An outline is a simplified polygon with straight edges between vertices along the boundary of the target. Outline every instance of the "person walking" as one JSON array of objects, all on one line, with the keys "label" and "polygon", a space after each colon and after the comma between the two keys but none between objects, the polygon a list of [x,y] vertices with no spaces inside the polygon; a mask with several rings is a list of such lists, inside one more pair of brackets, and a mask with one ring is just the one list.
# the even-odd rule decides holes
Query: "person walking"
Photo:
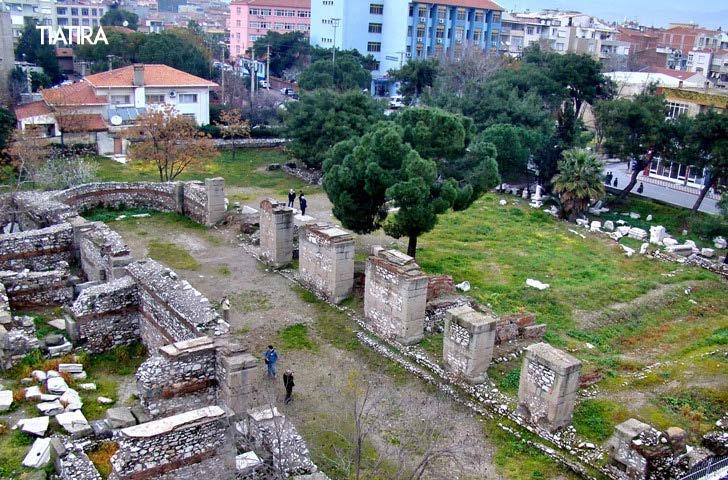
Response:
[{"label": "person walking", "polygon": [[229,323],[229,313],[231,305],[229,300],[227,296],[224,296],[221,301],[221,307],[223,315],[223,319],[227,322]]},{"label": "person walking", "polygon": [[640,182],[639,187],[638,185],[637,192],[638,194],[642,194],[644,190],[644,186],[642,182]]},{"label": "person walking", "polygon": [[267,367],[267,372],[269,377],[274,378],[276,375],[276,364],[278,359],[278,355],[276,351],[272,345],[269,345],[267,350],[265,353],[265,363]]},{"label": "person walking", "polygon": [[293,371],[287,368],[283,376],[283,382],[285,389],[285,399],[284,403],[287,404],[291,402],[292,398],[292,392],[294,385],[295,387]]},{"label": "person walking", "polygon": [[287,206],[293,209],[296,196],[295,190],[294,189],[290,189],[288,195],[288,202]]},{"label": "person walking", "polygon": [[611,171],[607,173],[606,178],[606,182],[604,182],[608,185],[611,185],[612,180],[613,176],[612,172]]},{"label": "person walking", "polygon": [[299,195],[299,201],[301,213],[301,215],[305,216],[306,212],[307,204],[307,200],[305,197],[303,192],[301,191]]},{"label": "person walking", "polygon": [[618,187],[618,178],[615,177],[614,180],[613,185],[615,188]]}]

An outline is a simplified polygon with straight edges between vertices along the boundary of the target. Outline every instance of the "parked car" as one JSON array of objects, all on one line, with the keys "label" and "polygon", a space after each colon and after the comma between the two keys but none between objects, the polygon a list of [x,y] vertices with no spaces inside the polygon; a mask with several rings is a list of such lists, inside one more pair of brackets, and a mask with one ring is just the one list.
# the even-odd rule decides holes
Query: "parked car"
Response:
[{"label": "parked car", "polygon": [[259,87],[261,88],[270,89],[270,83],[266,80],[259,80]]},{"label": "parked car", "polygon": [[404,105],[403,96],[399,95],[394,95],[390,97],[389,106],[389,108],[394,109],[396,109],[404,107]]}]

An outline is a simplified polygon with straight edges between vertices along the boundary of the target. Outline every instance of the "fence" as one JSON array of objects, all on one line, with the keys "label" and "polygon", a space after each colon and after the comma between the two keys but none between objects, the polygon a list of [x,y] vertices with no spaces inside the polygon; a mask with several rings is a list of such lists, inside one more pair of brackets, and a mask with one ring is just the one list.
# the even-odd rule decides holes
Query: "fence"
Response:
[{"label": "fence", "polygon": [[710,459],[708,465],[693,472],[678,480],[696,480],[703,479],[718,480],[728,478],[728,456],[727,456],[717,460],[713,458]]}]

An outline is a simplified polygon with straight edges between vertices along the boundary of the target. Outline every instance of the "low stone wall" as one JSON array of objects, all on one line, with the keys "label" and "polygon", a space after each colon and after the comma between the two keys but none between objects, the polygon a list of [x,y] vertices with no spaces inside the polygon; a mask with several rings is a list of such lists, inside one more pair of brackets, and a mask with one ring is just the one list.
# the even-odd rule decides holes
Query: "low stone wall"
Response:
[{"label": "low stone wall", "polygon": [[56,472],[62,480],[101,480],[102,478],[92,462],[80,447],[69,443],[65,445],[68,449],[56,461]]},{"label": "low stone wall", "polygon": [[68,223],[61,223],[49,227],[9,234],[0,234],[0,270],[10,270],[21,271],[25,269],[36,271],[49,270],[61,261],[70,262],[73,257],[73,227]]},{"label": "low stone wall", "polygon": [[334,303],[339,303],[349,296],[353,290],[355,248],[353,236],[348,232],[327,224],[309,224],[299,230],[299,269],[301,281],[323,295],[330,301]]},{"label": "low stone wall", "polygon": [[17,309],[52,306],[58,306],[70,304],[73,299],[73,287],[70,282],[70,274],[67,263],[64,269],[52,270],[40,272],[24,272],[0,271],[0,283],[4,284],[8,297],[10,306],[13,310]]},{"label": "low stone wall", "polygon": [[99,353],[120,345],[130,344],[140,338],[139,290],[131,277],[127,276],[116,280],[84,289],[69,309],[73,317],[73,322],[67,322],[67,331],[71,339],[76,346],[80,346],[92,353]]},{"label": "low stone wall", "polygon": [[428,277],[427,300],[429,302],[444,296],[451,295],[455,293],[454,281],[451,275],[433,275]]},{"label": "low stone wall", "polygon": [[196,339],[168,345],[159,349],[159,354],[149,357],[136,372],[137,386],[141,403],[152,417],[175,414],[189,409],[194,406],[211,405],[216,404],[216,388],[217,384],[216,369],[216,349],[211,337],[201,337]]},{"label": "low stone wall", "polygon": [[87,222],[77,228],[79,257],[82,269],[89,280],[107,281],[122,277],[126,275],[125,267],[133,261],[130,250],[118,233],[112,230],[105,224],[101,222]]},{"label": "low stone wall", "polygon": [[180,280],[175,272],[152,260],[148,259],[130,264],[126,269],[137,284],[139,290],[141,318],[140,333],[143,341],[150,351],[165,345],[185,340],[190,340],[202,335],[218,336],[229,332],[229,326],[213,308],[208,299],[195,289],[186,281]]},{"label": "low stone wall", "polygon": [[496,345],[519,339],[526,339],[535,342],[542,340],[546,332],[546,324],[535,324],[535,314],[524,312],[500,317],[496,325]]},{"label": "low stone wall", "polygon": [[[227,437],[228,422],[224,412],[220,407],[210,406],[130,427],[125,428],[115,433],[114,440],[118,443],[119,449],[111,458],[112,472],[109,477],[112,480],[144,480],[169,474],[171,478],[177,478],[173,474],[176,470],[196,464],[217,456],[231,456],[231,462],[234,466],[234,450]],[[205,470],[198,472],[197,478],[208,480],[220,480],[230,478],[230,472]],[[210,467],[210,463],[205,461],[204,466]],[[228,462],[218,462],[219,466]]]},{"label": "low stone wall", "polygon": [[73,218],[78,216],[78,212],[70,206],[54,198],[54,192],[18,192],[13,195],[12,205],[16,212],[16,220],[23,231],[33,229],[44,228],[68,221]]},{"label": "low stone wall", "polygon": [[9,369],[16,365],[29,353],[39,347],[39,342],[36,335],[36,331],[33,318],[26,316],[15,316],[4,323],[0,325],[0,370]]},{"label": "low stone wall", "polygon": [[0,327],[9,324],[12,320],[12,316],[10,311],[9,300],[3,283],[0,282]]}]

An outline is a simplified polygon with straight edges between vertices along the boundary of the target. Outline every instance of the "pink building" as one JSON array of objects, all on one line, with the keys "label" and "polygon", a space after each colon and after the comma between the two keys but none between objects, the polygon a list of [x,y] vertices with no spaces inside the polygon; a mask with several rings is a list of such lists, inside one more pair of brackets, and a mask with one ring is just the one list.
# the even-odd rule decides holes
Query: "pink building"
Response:
[{"label": "pink building", "polygon": [[308,35],[310,30],[311,0],[233,0],[230,7],[231,14],[229,27],[230,31],[230,50],[232,58],[243,56],[257,38],[261,37],[271,30],[283,33],[295,31],[300,31]]}]

